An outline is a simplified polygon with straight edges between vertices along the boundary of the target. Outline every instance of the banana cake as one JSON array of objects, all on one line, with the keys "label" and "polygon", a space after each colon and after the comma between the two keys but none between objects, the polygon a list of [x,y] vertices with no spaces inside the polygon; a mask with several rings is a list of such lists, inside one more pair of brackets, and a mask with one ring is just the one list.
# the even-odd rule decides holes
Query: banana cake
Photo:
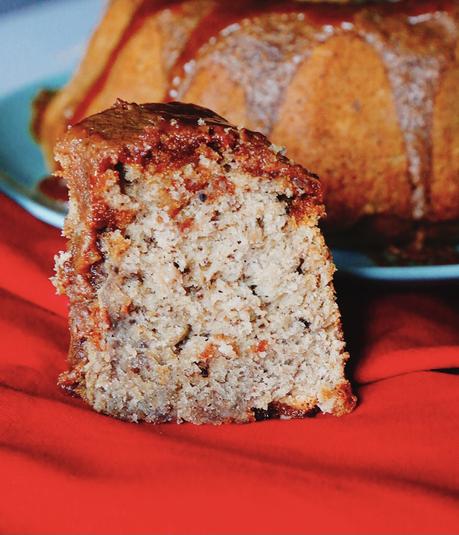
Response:
[{"label": "banana cake", "polygon": [[264,133],[275,143],[287,147],[289,156],[318,173],[322,180],[327,217],[325,231],[353,245],[363,239],[373,247],[376,241],[408,242],[422,230],[429,240],[456,243],[459,235],[459,0],[413,0],[362,2],[339,5],[290,0],[111,0],[82,61],[71,82],[56,93],[41,96],[37,104],[35,132],[46,155],[51,155],[56,138],[75,122],[111,106],[117,97],[138,102],[180,100],[208,107],[239,125]]},{"label": "banana cake", "polygon": [[70,301],[70,329],[69,370],[60,376],[60,386],[84,399],[97,411],[130,421],[211,423],[244,422],[276,417],[290,418],[307,416],[319,411],[339,416],[351,411],[356,402],[343,370],[347,359],[332,279],[335,268],[317,224],[324,212],[320,183],[315,175],[287,159],[280,148],[270,143],[262,134],[233,126],[206,108],[178,103],[137,105],[119,101],[113,107],[73,125],[56,146],[57,169],[69,185],[70,199],[64,233],[68,240],[68,248],[57,257],[54,284]]}]

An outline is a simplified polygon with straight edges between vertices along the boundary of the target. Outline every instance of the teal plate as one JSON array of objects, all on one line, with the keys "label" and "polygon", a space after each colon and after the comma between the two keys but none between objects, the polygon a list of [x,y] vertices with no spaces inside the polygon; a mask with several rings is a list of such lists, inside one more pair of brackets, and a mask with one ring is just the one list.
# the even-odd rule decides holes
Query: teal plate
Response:
[{"label": "teal plate", "polygon": [[401,266],[379,266],[367,255],[359,251],[339,249],[332,249],[333,257],[339,273],[376,281],[411,282],[416,283],[454,280],[459,278],[459,264],[437,265]]},{"label": "teal plate", "polygon": [[31,116],[31,102],[39,90],[45,87],[50,89],[62,86],[67,77],[62,76],[33,84],[0,98],[0,189],[37,218],[56,227],[62,227],[66,211],[64,203],[54,201],[41,193],[37,188],[37,183],[49,173],[39,148],[32,138],[29,127]]},{"label": "teal plate", "polygon": [[[31,112],[31,100],[41,88],[57,88],[66,82],[67,76],[60,76],[30,85],[0,98],[0,189],[37,218],[56,227],[61,227],[65,216],[65,205],[51,200],[38,191],[37,184],[48,172],[39,148],[30,134],[29,127]],[[333,256],[338,269],[338,273],[371,280],[402,282],[429,282],[459,279],[459,264],[433,266],[383,267],[376,265],[370,257],[360,252],[353,250],[333,249]]]}]

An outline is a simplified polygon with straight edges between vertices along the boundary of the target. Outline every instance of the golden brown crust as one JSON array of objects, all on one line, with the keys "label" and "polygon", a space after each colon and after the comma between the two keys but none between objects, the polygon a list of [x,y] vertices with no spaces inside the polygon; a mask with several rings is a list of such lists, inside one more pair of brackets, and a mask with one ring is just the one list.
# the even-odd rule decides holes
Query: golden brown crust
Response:
[{"label": "golden brown crust", "polygon": [[[407,177],[407,160],[404,154],[404,142],[397,120],[397,115],[385,69],[373,48],[357,36],[338,35],[317,46],[310,59],[299,67],[288,88],[271,136],[275,142],[290,138],[289,132],[295,131],[297,136],[289,141],[288,152],[293,159],[303,161],[306,146],[309,166],[319,174],[324,188],[324,194],[330,209],[326,224],[330,227],[349,227],[366,215],[376,215],[380,213],[390,213],[401,218],[409,219],[411,212],[411,189]],[[310,105],[316,111],[307,121],[298,113],[298,109]],[[328,154],[324,154],[323,145],[334,148]]]},{"label": "golden brown crust", "polygon": [[[271,419],[284,418],[288,419],[313,417],[320,412],[317,400],[316,400],[300,406],[278,401],[271,402],[266,410],[262,409],[253,409],[250,421],[259,421]],[[323,398],[324,400],[333,399],[334,403],[333,409],[331,413],[335,416],[342,416],[353,411],[357,403],[357,397],[353,394],[351,386],[349,382],[345,381],[332,391],[327,391]]]},{"label": "golden brown crust", "polygon": [[436,107],[432,128],[432,141],[433,145],[432,160],[432,179],[429,184],[429,192],[431,200],[431,220],[436,221],[447,221],[457,218],[459,202],[459,101],[457,90],[459,86],[459,41],[455,51],[456,62],[451,64],[446,68],[438,89],[435,103]]},{"label": "golden brown crust", "polygon": [[335,400],[334,403],[333,414],[336,416],[341,416],[347,414],[352,411],[355,407],[357,403],[357,399],[352,390],[350,383],[346,381],[333,390],[329,395]]}]

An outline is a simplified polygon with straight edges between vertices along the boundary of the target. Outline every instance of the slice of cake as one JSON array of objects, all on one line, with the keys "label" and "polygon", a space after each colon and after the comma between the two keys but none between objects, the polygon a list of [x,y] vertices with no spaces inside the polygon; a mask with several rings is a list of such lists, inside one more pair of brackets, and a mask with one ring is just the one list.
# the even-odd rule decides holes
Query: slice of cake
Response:
[{"label": "slice of cake", "polygon": [[289,160],[261,134],[236,128],[205,108],[177,103],[136,105],[118,102],[114,107],[84,120],[69,130],[56,149],[56,159],[70,190],[70,209],[64,231],[69,240],[68,249],[57,258],[55,286],[70,299],[70,370],[60,377],[61,386],[85,399],[95,410],[127,420],[155,422],[186,421],[197,423],[246,422],[273,417],[303,417],[320,410],[340,416],[350,411],[356,403],[343,369],[347,360],[332,281],[334,266],[317,224],[324,212],[318,178]]}]

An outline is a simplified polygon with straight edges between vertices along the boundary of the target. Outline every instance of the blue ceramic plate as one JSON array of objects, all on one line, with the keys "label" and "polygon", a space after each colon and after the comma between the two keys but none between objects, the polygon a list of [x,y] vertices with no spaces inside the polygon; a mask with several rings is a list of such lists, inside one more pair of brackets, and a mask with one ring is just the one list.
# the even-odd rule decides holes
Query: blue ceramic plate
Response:
[{"label": "blue ceramic plate", "polygon": [[[101,14],[105,2],[101,0],[22,0],[18,2],[11,1],[2,3],[0,21],[0,113],[0,189],[6,193],[34,215],[44,221],[56,226],[62,226],[65,208],[59,203],[52,202],[38,193],[35,185],[47,172],[40,152],[29,134],[30,102],[37,91],[45,86],[60,87],[66,79],[60,73],[73,71],[84,51],[88,39]],[[13,10],[14,5],[23,7]]]},{"label": "blue ceramic plate", "polygon": [[40,179],[49,174],[39,148],[32,138],[29,130],[31,102],[36,93],[43,87],[55,88],[63,85],[64,77],[56,78],[33,84],[0,98],[0,189],[39,219],[57,227],[62,227],[65,211],[65,204],[53,201],[40,193],[36,186]]},{"label": "blue ceramic plate", "polygon": [[[57,227],[62,226],[65,210],[61,203],[55,203],[39,193],[36,187],[38,181],[48,173],[39,149],[29,132],[31,101],[37,91],[44,87],[52,88],[61,86],[68,78],[58,73],[72,72],[84,48],[84,44],[100,13],[101,2],[93,0],[69,0],[59,2],[49,1],[0,17],[0,38],[2,42],[0,49],[0,67],[5,75],[0,78],[0,189],[38,218]],[[357,251],[334,249],[333,254],[339,273],[373,280],[407,282],[426,282],[459,279],[459,265],[400,267],[380,267],[368,256]],[[12,57],[21,57],[26,61],[14,63],[10,61]]]},{"label": "blue ceramic plate", "polygon": [[428,265],[415,266],[385,267],[377,265],[369,256],[361,252],[353,250],[333,249],[332,253],[339,273],[350,275],[361,278],[383,281],[406,282],[426,282],[443,281],[459,279],[459,264],[441,265],[430,266]]}]

